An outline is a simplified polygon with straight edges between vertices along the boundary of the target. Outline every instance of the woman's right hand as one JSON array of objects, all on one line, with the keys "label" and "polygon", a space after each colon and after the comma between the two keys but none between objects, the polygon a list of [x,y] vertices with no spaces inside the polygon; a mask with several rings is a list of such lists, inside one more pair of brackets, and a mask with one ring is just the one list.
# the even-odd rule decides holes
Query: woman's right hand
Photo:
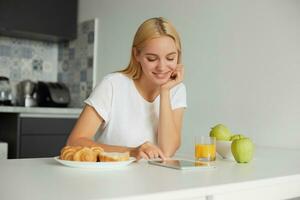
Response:
[{"label": "woman's right hand", "polygon": [[135,156],[137,160],[144,159],[148,160],[150,159],[154,159],[161,158],[162,160],[166,160],[166,158],[163,153],[160,149],[160,148],[153,144],[149,142],[146,142],[141,145],[135,148],[133,154],[134,158]]}]

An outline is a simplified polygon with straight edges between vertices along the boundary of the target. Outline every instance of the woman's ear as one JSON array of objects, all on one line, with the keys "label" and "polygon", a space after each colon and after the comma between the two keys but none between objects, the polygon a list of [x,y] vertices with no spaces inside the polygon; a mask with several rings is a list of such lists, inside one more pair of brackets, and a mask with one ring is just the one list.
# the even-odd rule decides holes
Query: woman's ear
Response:
[{"label": "woman's ear", "polygon": [[133,47],[132,52],[133,50],[133,55],[136,61],[139,62],[139,53],[136,47]]}]

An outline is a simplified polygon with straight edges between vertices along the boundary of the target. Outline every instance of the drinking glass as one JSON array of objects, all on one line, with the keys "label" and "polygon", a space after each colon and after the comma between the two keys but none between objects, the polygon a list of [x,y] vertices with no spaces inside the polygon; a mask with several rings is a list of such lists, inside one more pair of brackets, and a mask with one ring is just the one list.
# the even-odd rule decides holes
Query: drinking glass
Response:
[{"label": "drinking glass", "polygon": [[195,160],[198,161],[214,161],[216,158],[216,139],[215,137],[203,136],[195,136]]}]

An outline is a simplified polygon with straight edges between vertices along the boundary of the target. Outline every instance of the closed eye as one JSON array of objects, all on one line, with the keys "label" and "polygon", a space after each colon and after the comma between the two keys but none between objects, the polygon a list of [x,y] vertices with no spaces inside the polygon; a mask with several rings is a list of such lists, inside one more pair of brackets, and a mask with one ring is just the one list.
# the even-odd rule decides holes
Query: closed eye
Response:
[{"label": "closed eye", "polygon": [[172,61],[176,58],[167,58],[168,61]]},{"label": "closed eye", "polygon": [[153,62],[158,58],[153,58],[147,57],[147,59],[149,62]]}]

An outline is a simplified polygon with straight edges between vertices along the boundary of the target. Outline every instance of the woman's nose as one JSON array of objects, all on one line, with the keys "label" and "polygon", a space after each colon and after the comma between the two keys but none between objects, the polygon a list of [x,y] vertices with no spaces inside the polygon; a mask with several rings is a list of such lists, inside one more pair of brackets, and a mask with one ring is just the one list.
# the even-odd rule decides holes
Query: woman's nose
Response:
[{"label": "woman's nose", "polygon": [[166,64],[162,59],[160,60],[159,61],[156,68],[157,68],[157,69],[162,71],[166,66]]}]

